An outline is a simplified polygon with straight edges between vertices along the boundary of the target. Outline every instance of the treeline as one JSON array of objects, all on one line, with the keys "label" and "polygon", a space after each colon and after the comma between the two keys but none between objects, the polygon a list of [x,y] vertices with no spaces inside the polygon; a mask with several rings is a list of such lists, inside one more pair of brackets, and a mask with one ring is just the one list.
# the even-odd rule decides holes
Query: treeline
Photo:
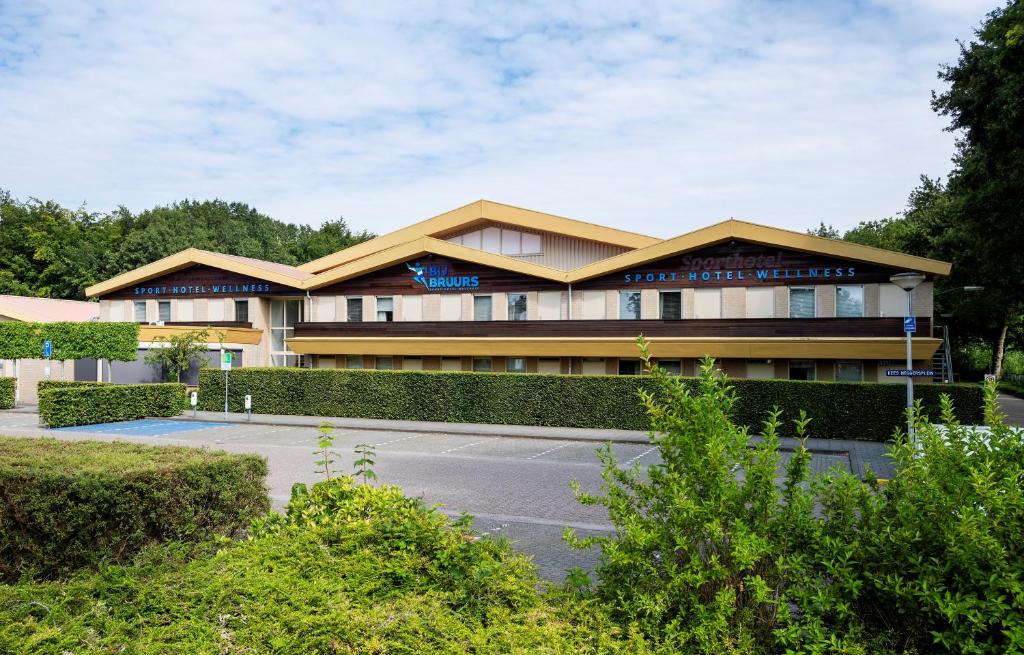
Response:
[{"label": "treeline", "polygon": [[922,177],[921,184],[911,192],[906,210],[900,216],[864,222],[843,234],[824,223],[810,233],[953,262],[952,276],[939,282],[936,289],[936,322],[950,326],[966,369],[979,364],[971,354],[983,348],[989,359],[980,369],[1000,375],[1007,352],[1024,350],[1024,128],[1024,3],[1016,0],[991,13],[972,41],[963,45],[958,63],[940,67],[939,78],[949,86],[944,92],[932,94],[932,109],[951,120],[947,130],[958,135],[953,169],[945,182]]},{"label": "treeline", "polygon": [[327,221],[318,228],[276,220],[243,203],[187,200],[134,213],[123,207],[106,214],[90,212],[86,208],[70,209],[52,201],[14,199],[9,192],[0,190],[0,293],[68,299],[85,299],[84,291],[88,286],[190,247],[210,250],[293,265],[300,264],[372,238],[373,233],[352,231],[342,218]]}]

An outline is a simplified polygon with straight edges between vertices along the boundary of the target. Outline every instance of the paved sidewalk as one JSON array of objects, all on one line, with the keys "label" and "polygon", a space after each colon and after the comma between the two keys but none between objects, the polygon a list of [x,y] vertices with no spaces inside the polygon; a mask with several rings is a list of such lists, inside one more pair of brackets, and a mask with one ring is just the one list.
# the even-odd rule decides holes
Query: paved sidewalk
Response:
[{"label": "paved sidewalk", "polygon": [[1024,399],[1006,394],[999,394],[998,400],[1001,410],[1007,417],[1007,423],[1013,426],[1024,427]]}]

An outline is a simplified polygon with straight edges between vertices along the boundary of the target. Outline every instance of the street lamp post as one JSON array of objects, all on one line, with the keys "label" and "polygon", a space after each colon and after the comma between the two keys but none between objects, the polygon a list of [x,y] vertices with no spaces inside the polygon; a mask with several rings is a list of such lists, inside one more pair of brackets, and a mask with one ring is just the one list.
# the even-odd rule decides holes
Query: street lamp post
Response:
[{"label": "street lamp post", "polygon": [[[913,369],[912,352],[912,333],[908,328],[905,332],[906,338],[906,369],[908,374],[906,378],[906,395],[908,438],[913,442],[914,434],[912,411],[914,403],[913,392],[913,379],[910,373]],[[913,272],[905,272],[892,275],[889,281],[907,291],[907,317],[913,317],[912,302],[912,290],[925,280],[925,274]]]}]

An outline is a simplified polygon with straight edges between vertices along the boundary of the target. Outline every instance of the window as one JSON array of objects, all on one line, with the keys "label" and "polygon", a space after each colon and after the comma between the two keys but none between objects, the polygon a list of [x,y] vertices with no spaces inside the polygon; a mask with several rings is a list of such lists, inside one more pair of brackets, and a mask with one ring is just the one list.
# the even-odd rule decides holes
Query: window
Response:
[{"label": "window", "polygon": [[336,368],[336,358],[333,356],[317,356],[317,368],[326,369],[332,369]]},{"label": "window", "polygon": [[679,376],[682,374],[681,365],[681,360],[658,360],[657,364],[669,374],[672,375]]},{"label": "window", "polygon": [[208,300],[207,320],[213,322],[225,321],[225,310],[226,300],[221,298],[216,298]]},{"label": "window", "polygon": [[462,319],[462,301],[461,294],[446,294],[440,296],[440,319],[443,321],[458,321]]},{"label": "window", "polygon": [[620,359],[618,363],[618,371],[619,375],[639,375],[641,371],[641,363],[639,360],[629,359]]},{"label": "window", "polygon": [[863,379],[863,364],[859,361],[838,361],[835,366],[835,380],[843,382],[861,382]]},{"label": "window", "polygon": [[[334,296],[320,296],[315,298],[316,308],[316,320],[322,322],[332,322],[336,320],[336,304]],[[236,308],[238,301],[236,301]]]},{"label": "window", "polygon": [[353,356],[351,355],[346,357],[345,363],[347,368],[352,369],[361,369],[364,367],[363,358],[362,356]]},{"label": "window", "polygon": [[541,236],[537,234],[526,233],[511,229],[492,227],[488,227],[481,230],[477,230],[449,238],[448,241],[469,247],[511,256],[528,255],[537,255],[542,253]]},{"label": "window", "polygon": [[619,318],[622,320],[639,320],[641,313],[640,311],[641,295],[640,291],[619,291]]},{"label": "window", "polygon": [[836,317],[864,317],[864,291],[863,286],[850,286],[842,285],[836,287]]},{"label": "window", "polygon": [[347,320],[350,322],[361,322],[363,319],[363,306],[362,297],[348,297],[346,301]]},{"label": "window", "polygon": [[134,312],[135,322],[144,323],[147,321],[147,305],[146,301],[134,301]]},{"label": "window", "polygon": [[473,321],[492,321],[492,304],[493,300],[491,295],[476,295],[473,300],[474,314]]},{"label": "window", "polygon": [[517,255],[522,252],[521,241],[521,232],[510,230],[501,230],[501,254],[508,255]]},{"label": "window", "polygon": [[487,252],[496,253],[500,253],[501,243],[501,231],[499,228],[489,227],[482,230],[482,249]]},{"label": "window", "polygon": [[606,362],[604,358],[586,357],[582,359],[582,364],[581,373],[587,375],[604,375],[607,373]]},{"label": "window", "polygon": [[392,356],[376,356],[375,359],[375,369],[380,370],[392,370],[394,367],[394,361]]},{"label": "window", "polygon": [[816,379],[816,366],[814,361],[804,360],[791,360],[789,363],[789,379],[794,380],[799,380],[812,381]]},{"label": "window", "polygon": [[604,291],[583,291],[582,302],[582,318],[588,320],[600,320],[606,318],[606,295]]},{"label": "window", "polygon": [[541,320],[561,320],[561,315],[562,293],[559,291],[542,291],[538,293],[538,318]]},{"label": "window", "polygon": [[770,287],[746,288],[746,318],[772,318],[774,315],[774,288]]},{"label": "window", "polygon": [[377,297],[376,302],[376,320],[382,322],[392,322],[394,315],[394,305],[392,297]]},{"label": "window", "polygon": [[775,377],[774,363],[770,360],[747,360],[746,365],[746,377],[749,379],[770,379]]},{"label": "window", "polygon": [[694,314],[696,319],[717,319],[721,318],[721,289],[696,289],[694,293]]},{"label": "window", "polygon": [[545,374],[561,374],[561,358],[540,358],[538,361],[538,365],[537,372]]},{"label": "window", "polygon": [[812,287],[790,287],[789,291],[790,307],[790,318],[814,318],[816,314],[815,289]]},{"label": "window", "polygon": [[682,318],[682,291],[662,291],[660,294],[659,305],[659,315],[661,319],[670,320],[677,320]]},{"label": "window", "polygon": [[423,309],[423,297],[420,295],[406,295],[402,297],[402,317],[403,321],[422,321]]},{"label": "window", "polygon": [[164,322],[171,322],[171,305],[170,301],[158,301],[158,320]]},{"label": "window", "polygon": [[191,299],[180,299],[175,301],[175,320],[181,322],[189,322],[194,320],[194,301]]},{"label": "window", "polygon": [[894,284],[882,284],[879,288],[880,297],[879,304],[880,316],[885,317],[897,317],[906,315],[908,309],[907,292]]},{"label": "window", "polygon": [[516,358],[510,357],[506,359],[506,372],[513,373],[526,373],[526,358]]},{"label": "window", "polygon": [[294,335],[294,325],[302,320],[303,300],[271,300],[271,361],[273,366],[301,366],[301,358],[287,349],[286,340]]},{"label": "window", "polygon": [[441,362],[441,371],[461,371],[462,369],[461,357],[442,357]]},{"label": "window", "polygon": [[423,363],[422,358],[418,357],[403,357],[402,364],[403,370],[423,370]]},{"label": "window", "polygon": [[473,358],[473,371],[478,372],[492,372],[492,358],[481,358]]},{"label": "window", "polygon": [[234,306],[235,317],[234,319],[236,322],[249,323],[249,299],[236,299]]},{"label": "window", "polygon": [[522,238],[522,250],[521,254],[526,255],[542,254],[541,237],[539,234],[523,233]]},{"label": "window", "polygon": [[527,295],[524,293],[507,293],[508,316],[508,320],[527,320]]}]

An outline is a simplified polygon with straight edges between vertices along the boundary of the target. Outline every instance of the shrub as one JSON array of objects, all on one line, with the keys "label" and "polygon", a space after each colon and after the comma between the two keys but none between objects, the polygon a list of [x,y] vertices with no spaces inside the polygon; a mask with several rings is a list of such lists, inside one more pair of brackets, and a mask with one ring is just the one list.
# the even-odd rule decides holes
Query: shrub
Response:
[{"label": "shrub", "polygon": [[165,417],[178,415],[183,411],[185,400],[185,385],[176,383],[115,385],[99,384],[94,383],[83,385],[76,383],[69,386],[48,386],[39,390],[39,412],[42,421],[50,427],[59,427],[121,421],[147,417]]},{"label": "shrub", "polygon": [[39,323],[16,321],[2,321],[0,325],[0,359],[31,359],[41,357],[44,341],[51,340],[53,349],[52,356],[54,360],[69,360],[86,358],[134,361],[137,355],[139,328],[139,323],[91,322],[65,322]]},{"label": "shrub", "polygon": [[16,379],[9,377],[0,377],[0,409],[12,409],[15,405]]},{"label": "shrub", "polygon": [[26,583],[0,589],[0,653],[58,655],[67,652],[241,653],[271,652],[287,655],[347,653],[430,655],[437,653],[650,653],[639,639],[626,640],[601,608],[590,602],[538,595],[532,566],[504,542],[470,539],[463,526],[392,489],[353,484],[352,478],[336,478],[295,494],[287,514],[259,522],[249,539],[194,553],[165,545],[145,553],[134,566],[107,568],[96,574],[78,576],[65,585]]},{"label": "shrub", "polygon": [[233,535],[267,510],[269,502],[264,480],[268,468],[263,458],[179,447],[157,447],[120,443],[0,437],[0,579],[10,580],[26,569],[43,576],[59,575],[76,568],[106,561],[125,561],[143,547],[163,540],[198,540],[215,534]]},{"label": "shrub", "polygon": [[[230,371],[229,408],[241,412],[245,394],[252,394],[254,411],[269,414],[291,414],[364,418],[647,430],[649,421],[636,393],[638,388],[653,392],[657,385],[648,377],[404,371],[324,370],[288,368],[244,368]],[[737,379],[730,381],[738,393],[733,416],[740,425],[758,429],[768,411],[777,405],[782,409],[782,435],[793,435],[790,421],[804,408],[814,418],[809,431],[813,437],[886,440],[896,426],[905,422],[905,393],[903,385],[876,383],[843,383]],[[980,387],[976,385],[924,385],[915,387],[926,413],[938,417],[940,392],[954,395],[962,423],[978,423],[982,420]],[[218,370],[202,370],[199,379],[199,409],[216,410],[223,409],[224,373]],[[681,383],[695,390],[697,381],[686,377]]]},{"label": "shrub", "polygon": [[803,617],[784,634],[786,646],[803,645],[801,652],[813,652],[834,635],[869,635],[878,647],[915,652],[993,654],[1024,652],[1024,614],[1022,610],[1024,570],[1024,431],[1007,427],[998,413],[994,383],[986,386],[986,411],[990,429],[979,430],[958,425],[949,399],[943,401],[942,430],[917,415],[915,422],[916,441],[899,434],[891,451],[898,473],[882,488],[866,486],[844,474],[818,481],[818,498],[824,510],[820,536],[805,552],[815,574],[806,577],[802,590],[791,598],[804,609]]}]

